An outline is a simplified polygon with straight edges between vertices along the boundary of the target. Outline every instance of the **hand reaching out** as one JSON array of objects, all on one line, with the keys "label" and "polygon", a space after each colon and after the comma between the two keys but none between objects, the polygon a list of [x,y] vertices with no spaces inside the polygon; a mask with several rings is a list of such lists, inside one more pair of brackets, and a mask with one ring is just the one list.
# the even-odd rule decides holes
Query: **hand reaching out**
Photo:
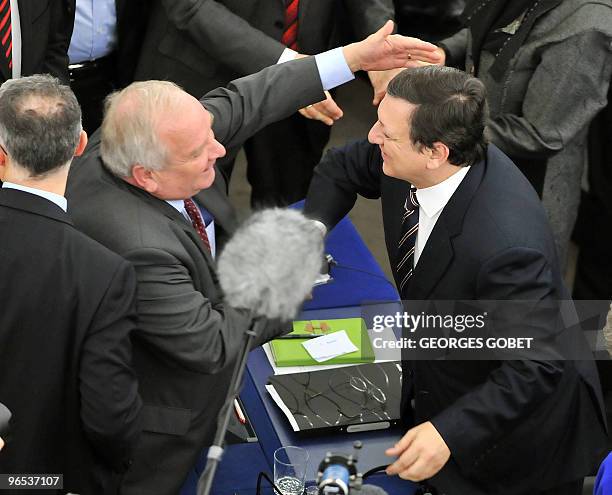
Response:
[{"label": "hand reaching out", "polygon": [[414,481],[420,481],[430,478],[439,472],[448,461],[451,453],[444,440],[430,421],[416,426],[408,431],[395,446],[384,452],[389,456],[398,456],[397,460],[386,469],[388,475],[396,474],[403,479]]},{"label": "hand reaching out", "polygon": [[433,44],[414,38],[391,34],[394,26],[392,21],[388,21],[383,27],[362,41],[348,45],[343,48],[345,57],[349,66],[354,73],[358,70],[377,71],[404,67],[405,68],[417,67],[425,63],[437,64],[441,62],[440,50]]},{"label": "hand reaching out", "polygon": [[309,119],[318,120],[330,126],[334,124],[334,122],[343,116],[343,112],[333,99],[328,91],[325,91],[326,99],[320,102],[308,106],[299,110],[299,113],[303,116]]}]

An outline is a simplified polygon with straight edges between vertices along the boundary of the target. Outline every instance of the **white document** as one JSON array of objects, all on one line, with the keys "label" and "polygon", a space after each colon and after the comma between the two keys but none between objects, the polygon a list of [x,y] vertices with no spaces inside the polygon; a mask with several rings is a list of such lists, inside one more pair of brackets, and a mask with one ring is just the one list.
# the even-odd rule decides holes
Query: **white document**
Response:
[{"label": "white document", "polygon": [[302,343],[303,346],[313,359],[318,362],[324,362],[339,356],[357,351],[359,350],[352,342],[344,329],[336,332],[306,341]]},{"label": "white document", "polygon": [[[329,365],[321,364],[306,366],[292,366],[280,367],[276,366],[269,343],[265,343],[262,347],[271,366],[274,375],[279,375],[299,373],[316,371],[328,369],[355,366],[355,364],[331,364]],[[378,363],[392,361],[401,361],[401,349],[388,350],[380,349],[374,346],[375,362]],[[386,341],[396,340],[396,338],[391,328],[387,327],[381,332],[375,332],[372,330],[368,330],[371,341],[375,338],[380,337]]]},{"label": "white document", "polygon": [[272,398],[277,405],[286,416],[294,432],[300,431],[300,428],[293,414],[285,404],[281,397],[278,393],[273,385],[267,384],[265,387]]}]

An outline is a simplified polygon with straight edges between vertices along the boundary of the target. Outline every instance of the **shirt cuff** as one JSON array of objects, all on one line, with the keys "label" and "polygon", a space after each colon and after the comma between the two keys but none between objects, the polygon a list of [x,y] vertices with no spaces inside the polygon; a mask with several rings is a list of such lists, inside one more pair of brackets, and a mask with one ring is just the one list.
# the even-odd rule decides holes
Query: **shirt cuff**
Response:
[{"label": "shirt cuff", "polygon": [[324,90],[329,90],[354,79],[354,76],[349,67],[346,61],[341,47],[324,52],[314,56]]},{"label": "shirt cuff", "polygon": [[299,53],[289,48],[285,48],[277,62],[277,64],[280,64],[295,59],[296,55]]}]

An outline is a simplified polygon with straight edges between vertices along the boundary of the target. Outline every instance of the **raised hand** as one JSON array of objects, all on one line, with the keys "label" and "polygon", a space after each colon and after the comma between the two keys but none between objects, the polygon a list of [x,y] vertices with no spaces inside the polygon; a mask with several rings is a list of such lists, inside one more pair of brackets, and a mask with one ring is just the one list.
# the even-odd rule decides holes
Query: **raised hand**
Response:
[{"label": "raised hand", "polygon": [[424,63],[437,64],[443,60],[438,49],[435,45],[415,38],[392,34],[394,23],[388,20],[383,27],[362,41],[350,44],[343,48],[345,57],[349,66],[353,72],[358,70],[377,71],[404,67],[408,68],[420,66]]}]

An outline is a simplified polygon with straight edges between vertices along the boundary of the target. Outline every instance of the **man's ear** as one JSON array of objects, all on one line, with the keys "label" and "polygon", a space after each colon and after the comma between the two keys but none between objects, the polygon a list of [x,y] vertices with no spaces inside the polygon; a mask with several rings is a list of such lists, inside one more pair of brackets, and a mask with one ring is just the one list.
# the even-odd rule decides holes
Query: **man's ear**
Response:
[{"label": "man's ear", "polygon": [[132,169],[132,176],[126,180],[130,183],[146,191],[151,194],[154,194],[159,188],[156,178],[151,170],[139,164],[135,164]]},{"label": "man's ear", "polygon": [[7,155],[2,147],[0,147],[0,181],[2,181],[6,173],[6,171]]},{"label": "man's ear", "polygon": [[447,162],[450,152],[448,146],[441,142],[435,142],[431,148],[426,148],[426,152],[428,157],[426,168],[430,170],[438,169]]},{"label": "man's ear", "polygon": [[84,151],[86,146],[88,142],[88,138],[87,133],[83,130],[81,130],[77,147],[75,151],[74,156],[81,156]]}]

